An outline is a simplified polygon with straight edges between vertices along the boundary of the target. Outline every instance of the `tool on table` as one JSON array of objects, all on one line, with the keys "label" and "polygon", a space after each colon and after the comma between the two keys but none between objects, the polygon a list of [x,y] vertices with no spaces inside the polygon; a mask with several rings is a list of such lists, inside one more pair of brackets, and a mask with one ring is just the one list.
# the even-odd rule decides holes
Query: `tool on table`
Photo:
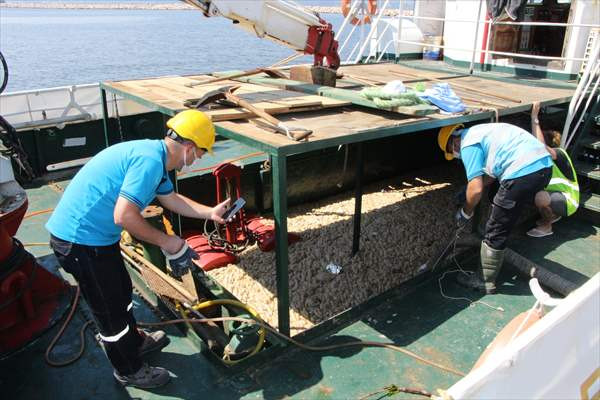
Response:
[{"label": "tool on table", "polygon": [[271,77],[276,78],[288,78],[283,73],[274,69],[270,68],[265,68],[261,67],[239,73],[216,78],[205,80],[207,81],[202,81],[190,83],[185,84],[186,87],[192,87],[210,84],[227,80],[253,75],[261,73],[265,73]]},{"label": "tool on table", "polygon": [[266,112],[266,111],[255,106],[232,93],[241,86],[228,86],[206,93],[203,97],[196,99],[188,99],[183,104],[188,107],[198,108],[204,105],[216,102],[228,101],[228,105],[232,104],[244,108],[270,123],[275,131],[279,133],[283,133],[289,138],[296,141],[302,140],[308,137],[312,132],[312,130],[296,127],[289,127],[279,120]]}]

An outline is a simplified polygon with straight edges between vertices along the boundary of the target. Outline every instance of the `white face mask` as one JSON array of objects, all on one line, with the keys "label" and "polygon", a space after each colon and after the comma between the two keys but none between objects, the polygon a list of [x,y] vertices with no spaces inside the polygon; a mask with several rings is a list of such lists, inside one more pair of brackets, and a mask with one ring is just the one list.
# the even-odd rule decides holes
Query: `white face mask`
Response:
[{"label": "white face mask", "polygon": [[[187,151],[184,152],[183,160],[183,164],[181,169],[178,170],[180,171],[187,167],[188,166],[187,161]],[[198,158],[197,156],[196,149],[194,146],[193,151],[194,156],[193,161],[197,159]]]}]

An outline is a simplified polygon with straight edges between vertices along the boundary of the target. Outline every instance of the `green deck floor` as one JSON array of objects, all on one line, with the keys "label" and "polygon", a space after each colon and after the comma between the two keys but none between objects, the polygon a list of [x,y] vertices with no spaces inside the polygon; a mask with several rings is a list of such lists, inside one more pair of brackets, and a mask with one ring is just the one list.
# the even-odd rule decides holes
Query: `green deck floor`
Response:
[{"label": "green deck floor", "polygon": [[[0,364],[0,391],[6,399],[31,399],[46,398],[69,399],[169,398],[252,399],[355,399],[391,384],[434,391],[438,388],[447,388],[461,378],[452,374],[422,363],[402,353],[388,349],[355,347],[319,352],[304,351],[292,346],[277,352],[277,357],[244,370],[232,372],[205,355],[197,353],[196,347],[173,326],[167,329],[172,342],[162,352],[148,357],[149,364],[164,366],[173,373],[173,381],[165,387],[151,391],[119,387],[111,376],[112,369],[96,340],[92,329],[87,330],[85,355],[74,364],[61,368],[48,367],[44,361],[44,351],[57,327],[52,328],[51,333]],[[471,298],[505,310],[499,311],[478,303],[471,306],[465,300],[452,300],[442,296],[436,275],[418,278],[376,298],[366,306],[349,312],[315,330],[319,334],[307,335],[314,346],[360,340],[392,342],[427,359],[466,373],[502,327],[516,315],[534,304],[526,282],[506,266],[499,277],[501,284],[498,294],[481,297],[456,285],[452,274],[447,274],[441,284],[446,296]],[[582,282],[600,270],[600,228],[575,216],[556,223],[554,236],[539,239],[529,238],[523,234],[529,226],[520,227],[511,240],[511,248],[535,262],[577,282]],[[67,357],[78,350],[78,330],[89,313],[83,303],[61,343],[55,349],[55,358]],[[66,182],[28,190],[31,212],[53,208],[60,196],[60,189]],[[48,235],[43,226],[50,213],[26,218],[17,235],[25,244],[48,241]],[[139,321],[154,321],[158,318],[140,297],[136,295],[134,311]],[[48,247],[34,246],[27,249],[39,257],[49,253]],[[53,256],[43,257],[45,265],[56,268]],[[400,395],[395,398],[418,398],[410,395]]]}]

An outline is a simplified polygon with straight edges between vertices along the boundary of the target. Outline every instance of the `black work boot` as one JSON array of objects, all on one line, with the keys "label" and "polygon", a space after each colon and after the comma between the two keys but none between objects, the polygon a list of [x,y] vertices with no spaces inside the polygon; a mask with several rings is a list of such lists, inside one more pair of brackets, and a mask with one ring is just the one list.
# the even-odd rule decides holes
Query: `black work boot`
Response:
[{"label": "black work boot", "polygon": [[166,369],[159,367],[152,367],[145,364],[136,373],[128,375],[121,375],[116,371],[113,372],[115,379],[124,386],[133,386],[144,389],[150,389],[159,387],[165,385],[170,381],[170,374]]},{"label": "black work boot", "polygon": [[502,265],[505,250],[495,250],[482,241],[481,244],[480,256],[481,260],[481,268],[471,274],[466,274],[462,273],[457,276],[457,282],[463,286],[471,288],[490,294],[495,293],[496,289],[495,281]]}]

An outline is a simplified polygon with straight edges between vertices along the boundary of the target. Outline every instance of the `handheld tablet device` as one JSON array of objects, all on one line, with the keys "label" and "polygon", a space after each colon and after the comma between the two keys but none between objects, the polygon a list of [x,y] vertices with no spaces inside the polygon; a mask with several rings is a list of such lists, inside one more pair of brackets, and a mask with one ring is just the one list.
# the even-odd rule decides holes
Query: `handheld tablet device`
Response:
[{"label": "handheld tablet device", "polygon": [[240,211],[246,203],[244,199],[240,197],[231,205],[231,207],[226,210],[222,216],[223,220],[230,221],[234,215]]}]

